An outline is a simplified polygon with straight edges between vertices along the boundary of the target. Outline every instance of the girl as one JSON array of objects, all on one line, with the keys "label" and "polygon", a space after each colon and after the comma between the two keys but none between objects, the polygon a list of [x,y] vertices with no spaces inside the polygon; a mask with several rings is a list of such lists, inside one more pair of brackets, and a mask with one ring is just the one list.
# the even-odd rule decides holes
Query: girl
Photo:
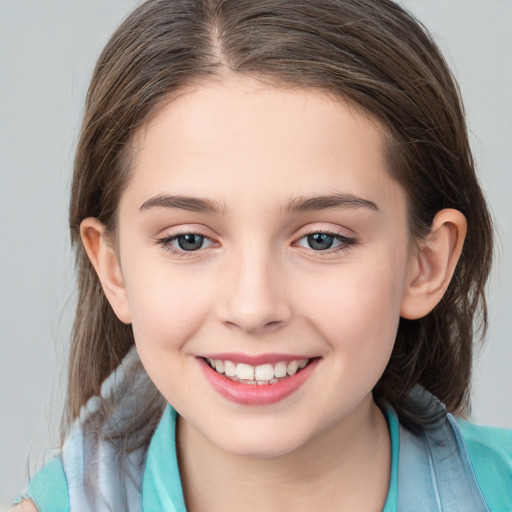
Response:
[{"label": "girl", "polygon": [[405,11],[389,0],[260,0],[151,0],[141,5],[118,29],[100,57],[91,83],[75,163],[70,212],[71,235],[77,251],[79,298],[70,357],[68,394],[61,452],[34,477],[19,500],[18,510],[218,511],[245,510],[512,510],[512,433],[473,425],[461,419],[468,410],[473,330],[480,312],[483,327],[486,321],[484,290],[492,255],[492,223],[475,174],[457,87],[429,34]]}]

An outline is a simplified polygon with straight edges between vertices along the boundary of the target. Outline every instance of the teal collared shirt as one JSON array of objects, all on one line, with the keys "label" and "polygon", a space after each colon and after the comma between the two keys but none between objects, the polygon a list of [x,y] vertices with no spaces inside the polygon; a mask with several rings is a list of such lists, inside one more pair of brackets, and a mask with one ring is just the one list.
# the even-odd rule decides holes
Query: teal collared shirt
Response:
[{"label": "teal collared shirt", "polygon": [[[466,443],[478,483],[490,510],[498,512],[512,511],[512,431],[475,425],[463,420],[457,420]],[[144,512],[186,512],[177,459],[176,442],[176,428],[177,412],[168,405],[154,434],[149,447],[143,479],[142,499]],[[29,483],[27,490],[18,500],[25,496],[32,499],[40,512],[69,512],[69,501],[66,477],[60,458],[55,458],[45,465]],[[398,467],[400,446],[399,423],[395,413],[390,407],[386,412],[391,441],[392,457],[389,489],[383,512],[396,512],[399,488]]]},{"label": "teal collared shirt", "polygon": [[143,481],[143,512],[186,512],[186,510],[177,460],[176,439],[176,427],[177,413],[172,407],[168,405],[152,439],[149,449]]}]

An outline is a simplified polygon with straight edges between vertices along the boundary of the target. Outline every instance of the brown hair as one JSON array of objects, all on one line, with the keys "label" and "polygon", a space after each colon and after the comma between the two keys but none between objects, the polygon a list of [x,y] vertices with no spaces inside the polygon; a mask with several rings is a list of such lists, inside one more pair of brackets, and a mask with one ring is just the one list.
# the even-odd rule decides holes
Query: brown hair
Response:
[{"label": "brown hair", "polygon": [[440,398],[451,412],[461,413],[468,409],[474,327],[478,324],[485,330],[487,320],[484,287],[490,268],[493,246],[493,232],[490,216],[475,174],[458,87],[430,34],[410,14],[389,0],[151,0],[140,5],[116,31],[98,60],[89,89],[81,135],[76,154],[70,206],[71,238],[76,249],[79,295],[70,356],[68,394],[63,426],[68,425],[88,398],[99,393],[101,383],[116,366],[134,343],[131,327],[120,323],[110,307],[79,239],[79,225],[84,218],[93,216],[114,231],[119,198],[129,178],[130,139],[160,104],[187,85],[229,72],[249,75],[279,86],[316,88],[343,98],[378,120],[386,133],[389,169],[408,194],[411,235],[416,238],[426,235],[435,213],[444,208],[455,208],[467,216],[468,230],[464,248],[453,279],[441,303],[426,317],[415,321],[401,320],[392,357],[374,392],[375,399],[391,403],[404,418],[415,414],[405,399],[407,392],[418,383]]}]

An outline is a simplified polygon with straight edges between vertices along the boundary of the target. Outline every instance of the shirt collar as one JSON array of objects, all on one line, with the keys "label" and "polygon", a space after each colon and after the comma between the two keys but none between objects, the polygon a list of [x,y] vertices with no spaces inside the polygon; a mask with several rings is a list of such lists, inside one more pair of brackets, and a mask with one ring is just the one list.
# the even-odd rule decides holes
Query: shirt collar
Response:
[{"label": "shirt collar", "polygon": [[[171,512],[186,512],[185,504],[177,460],[176,439],[176,421],[179,414],[168,404],[150,443],[143,480],[143,512],[151,512],[164,510]],[[398,478],[399,438],[399,425],[397,415],[391,407],[387,407],[385,413],[390,433],[392,456],[389,490],[383,512],[395,512],[397,507]]]}]

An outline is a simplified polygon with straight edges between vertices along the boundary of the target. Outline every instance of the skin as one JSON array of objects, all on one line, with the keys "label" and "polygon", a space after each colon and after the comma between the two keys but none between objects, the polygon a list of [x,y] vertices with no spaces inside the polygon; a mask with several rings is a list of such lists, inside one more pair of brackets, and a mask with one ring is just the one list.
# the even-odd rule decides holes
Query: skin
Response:
[{"label": "skin", "polygon": [[9,511],[12,512],[37,512],[37,509],[34,503],[30,500],[25,500],[15,506],[10,508]]},{"label": "skin", "polygon": [[[400,316],[416,319],[428,313],[442,297],[459,257],[465,233],[465,219],[459,212],[444,209],[435,217],[430,236],[412,246],[407,228],[407,195],[388,173],[380,125],[346,104],[317,91],[268,87],[248,77],[228,77],[192,88],[162,107],[133,141],[135,152],[133,174],[119,204],[119,222],[115,236],[109,236],[97,219],[86,219],[81,226],[83,242],[117,316],[124,322],[132,324],[139,355],[151,379],[180,415],[178,423],[178,455],[187,507],[191,512],[245,510],[382,510],[388,490],[391,458],[386,418],[372,400],[372,389],[384,371],[392,350]],[[219,395],[204,378],[197,362],[198,355],[218,352],[257,354],[285,353],[319,357],[320,363],[301,389],[278,403],[262,406],[236,404]],[[287,211],[300,198],[336,194],[353,200],[334,207]],[[162,205],[161,197],[178,195],[208,200],[218,211],[195,211]],[[203,247],[185,252],[169,237],[192,232],[206,237]],[[335,233],[332,247],[322,251],[309,246],[308,233]]]}]

